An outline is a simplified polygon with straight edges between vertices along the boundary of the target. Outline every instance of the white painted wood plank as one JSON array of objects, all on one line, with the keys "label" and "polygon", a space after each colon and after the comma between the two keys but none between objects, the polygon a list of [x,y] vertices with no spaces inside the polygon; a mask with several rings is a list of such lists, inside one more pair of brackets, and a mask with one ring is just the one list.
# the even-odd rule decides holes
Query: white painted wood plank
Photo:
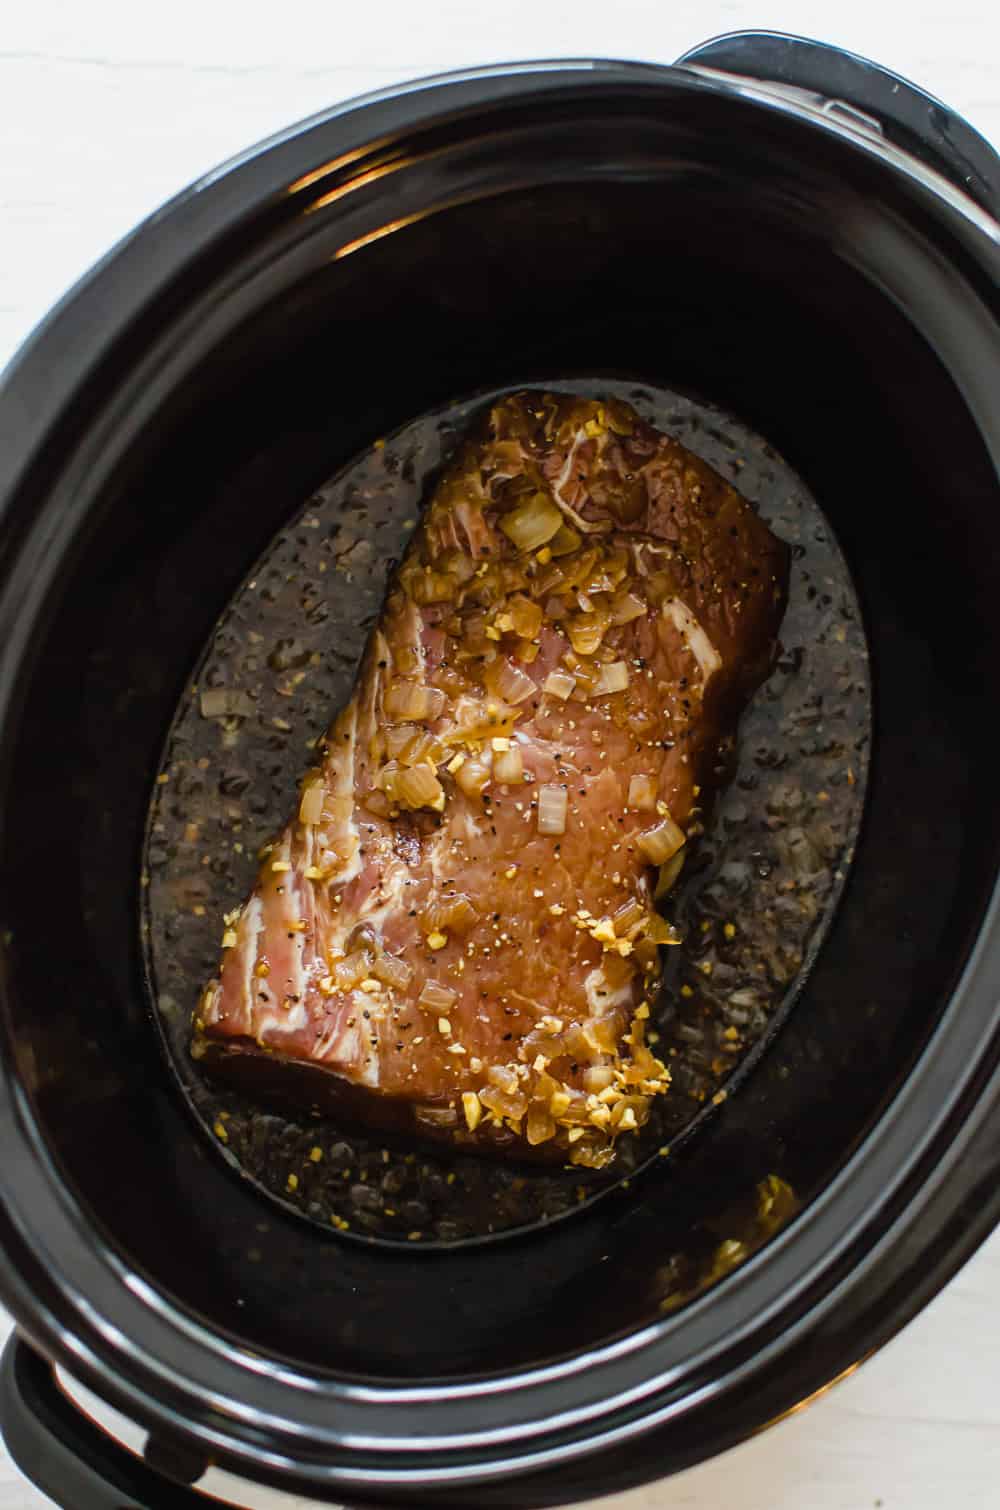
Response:
[{"label": "white painted wood plank", "polygon": [[[35,0],[34,4],[2,6],[0,33],[0,367],[56,298],[116,239],[194,177],[260,137],[337,100],[415,75],[517,57],[608,55],[666,61],[710,35],[748,25],[808,34],[865,53],[934,91],[994,141],[1000,141],[1000,7],[975,0],[882,1],[774,0],[763,6],[747,0],[614,0],[508,0],[496,7],[459,0],[385,0],[367,7],[349,7],[340,0],[295,0],[281,7],[226,0],[176,0],[160,10],[116,0]],[[809,1409],[746,1445],[671,1481],[602,1503],[627,1510],[843,1510],[940,1510],[985,1510],[1000,1499],[1000,1241],[998,1234],[906,1332],[859,1372]],[[36,1510],[47,1502],[24,1484],[0,1451],[0,1510]]]}]

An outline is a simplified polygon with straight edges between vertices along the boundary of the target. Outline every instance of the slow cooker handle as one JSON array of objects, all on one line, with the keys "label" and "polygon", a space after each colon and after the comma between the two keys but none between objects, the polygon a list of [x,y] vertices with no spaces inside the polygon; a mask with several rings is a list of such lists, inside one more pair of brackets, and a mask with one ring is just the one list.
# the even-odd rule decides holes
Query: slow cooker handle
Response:
[{"label": "slow cooker handle", "polygon": [[943,103],[900,76],[867,59],[839,48],[786,34],[763,31],[740,31],[714,38],[679,57],[677,64],[734,74],[787,91],[804,91],[832,117],[861,130],[875,131],[896,146],[948,178],[991,215],[1000,220],[1000,157],[988,142]]},{"label": "slow cooker handle", "polygon": [[148,1464],[130,1454],[80,1413],[58,1387],[51,1366],[15,1332],[7,1342],[0,1367],[0,1423],[5,1447],[24,1476],[64,1510],[172,1510],[203,1510],[208,1502],[203,1496],[169,1479]]}]

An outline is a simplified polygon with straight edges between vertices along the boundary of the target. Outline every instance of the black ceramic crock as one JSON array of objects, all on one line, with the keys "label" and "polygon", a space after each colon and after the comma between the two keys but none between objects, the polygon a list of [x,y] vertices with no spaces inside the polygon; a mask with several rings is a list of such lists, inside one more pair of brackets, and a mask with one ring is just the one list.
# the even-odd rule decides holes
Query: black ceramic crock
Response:
[{"label": "black ceramic crock", "polygon": [[[195,1484],[207,1460],[251,1480],[322,1500],[482,1507],[565,1503],[677,1470],[760,1429],[854,1366],[909,1319],[985,1236],[1000,1214],[1000,947],[996,894],[1000,804],[996,767],[1000,487],[1000,167],[986,144],[936,101],[861,59],[793,39],[747,33],[707,45],[674,67],[568,61],[488,69],[399,88],[305,122],[227,165],[157,213],[63,300],[5,374],[0,400],[1,1295],[34,1348],[152,1434],[148,1457]],[[868,814],[839,917],[792,1018],[753,1076],[682,1156],[547,1234],[453,1255],[369,1252],[273,1215],[202,1146],[163,1068],[142,990],[136,907],[143,818],[166,724],[214,620],[259,550],[316,483],[379,435],[453,394],[551,372],[620,371],[705,395],[752,422],[800,471],[833,522],[863,598],[875,684],[875,744]],[[83,1418],[68,1420],[43,1361],[7,1358],[2,1423],[13,1451],[66,1504],[132,1504]],[[778,1164],[791,1173],[802,1213],[752,1259],[678,1311],[663,1313],[663,1266]]]}]

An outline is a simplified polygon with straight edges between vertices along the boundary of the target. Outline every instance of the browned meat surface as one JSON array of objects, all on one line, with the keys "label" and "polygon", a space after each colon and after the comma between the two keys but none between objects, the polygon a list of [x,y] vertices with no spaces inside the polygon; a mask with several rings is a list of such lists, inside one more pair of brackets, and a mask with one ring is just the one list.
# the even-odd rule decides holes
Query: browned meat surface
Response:
[{"label": "browned meat surface", "polygon": [[350,702],[330,729],[319,765],[305,776],[299,812],[265,853],[252,897],[226,921],[221,970],[198,1004],[192,1051],[214,1073],[378,1126],[411,1129],[481,1150],[539,1154],[599,1168],[614,1158],[615,1138],[639,1129],[670,1080],[646,1028],[670,931],[653,902],[675,879],[718,764],[719,742],[770,665],[785,598],[789,554],[735,490],[679,444],[648,427],[626,404],[526,393],[499,402],[438,487],[395,581]]}]

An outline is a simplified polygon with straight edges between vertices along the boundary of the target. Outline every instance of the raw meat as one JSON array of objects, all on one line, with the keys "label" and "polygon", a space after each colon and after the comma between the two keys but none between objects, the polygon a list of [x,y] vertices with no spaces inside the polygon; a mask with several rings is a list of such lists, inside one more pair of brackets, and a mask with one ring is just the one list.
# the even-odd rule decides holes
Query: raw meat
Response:
[{"label": "raw meat", "polygon": [[647,1025],[661,970],[661,949],[677,939],[653,903],[676,879],[742,705],[769,671],[785,600],[789,553],[732,487],[678,443],[650,428],[626,404],[527,392],[497,401],[438,486],[389,594],[352,698],[331,727],[318,765],[304,777],[299,812],[265,853],[253,895],[226,923],[221,970],[200,999],[191,1051],[210,1071],[267,1096],[486,1152],[539,1156],[600,1168],[614,1159],[616,1139],[639,1130],[670,1081]]}]

